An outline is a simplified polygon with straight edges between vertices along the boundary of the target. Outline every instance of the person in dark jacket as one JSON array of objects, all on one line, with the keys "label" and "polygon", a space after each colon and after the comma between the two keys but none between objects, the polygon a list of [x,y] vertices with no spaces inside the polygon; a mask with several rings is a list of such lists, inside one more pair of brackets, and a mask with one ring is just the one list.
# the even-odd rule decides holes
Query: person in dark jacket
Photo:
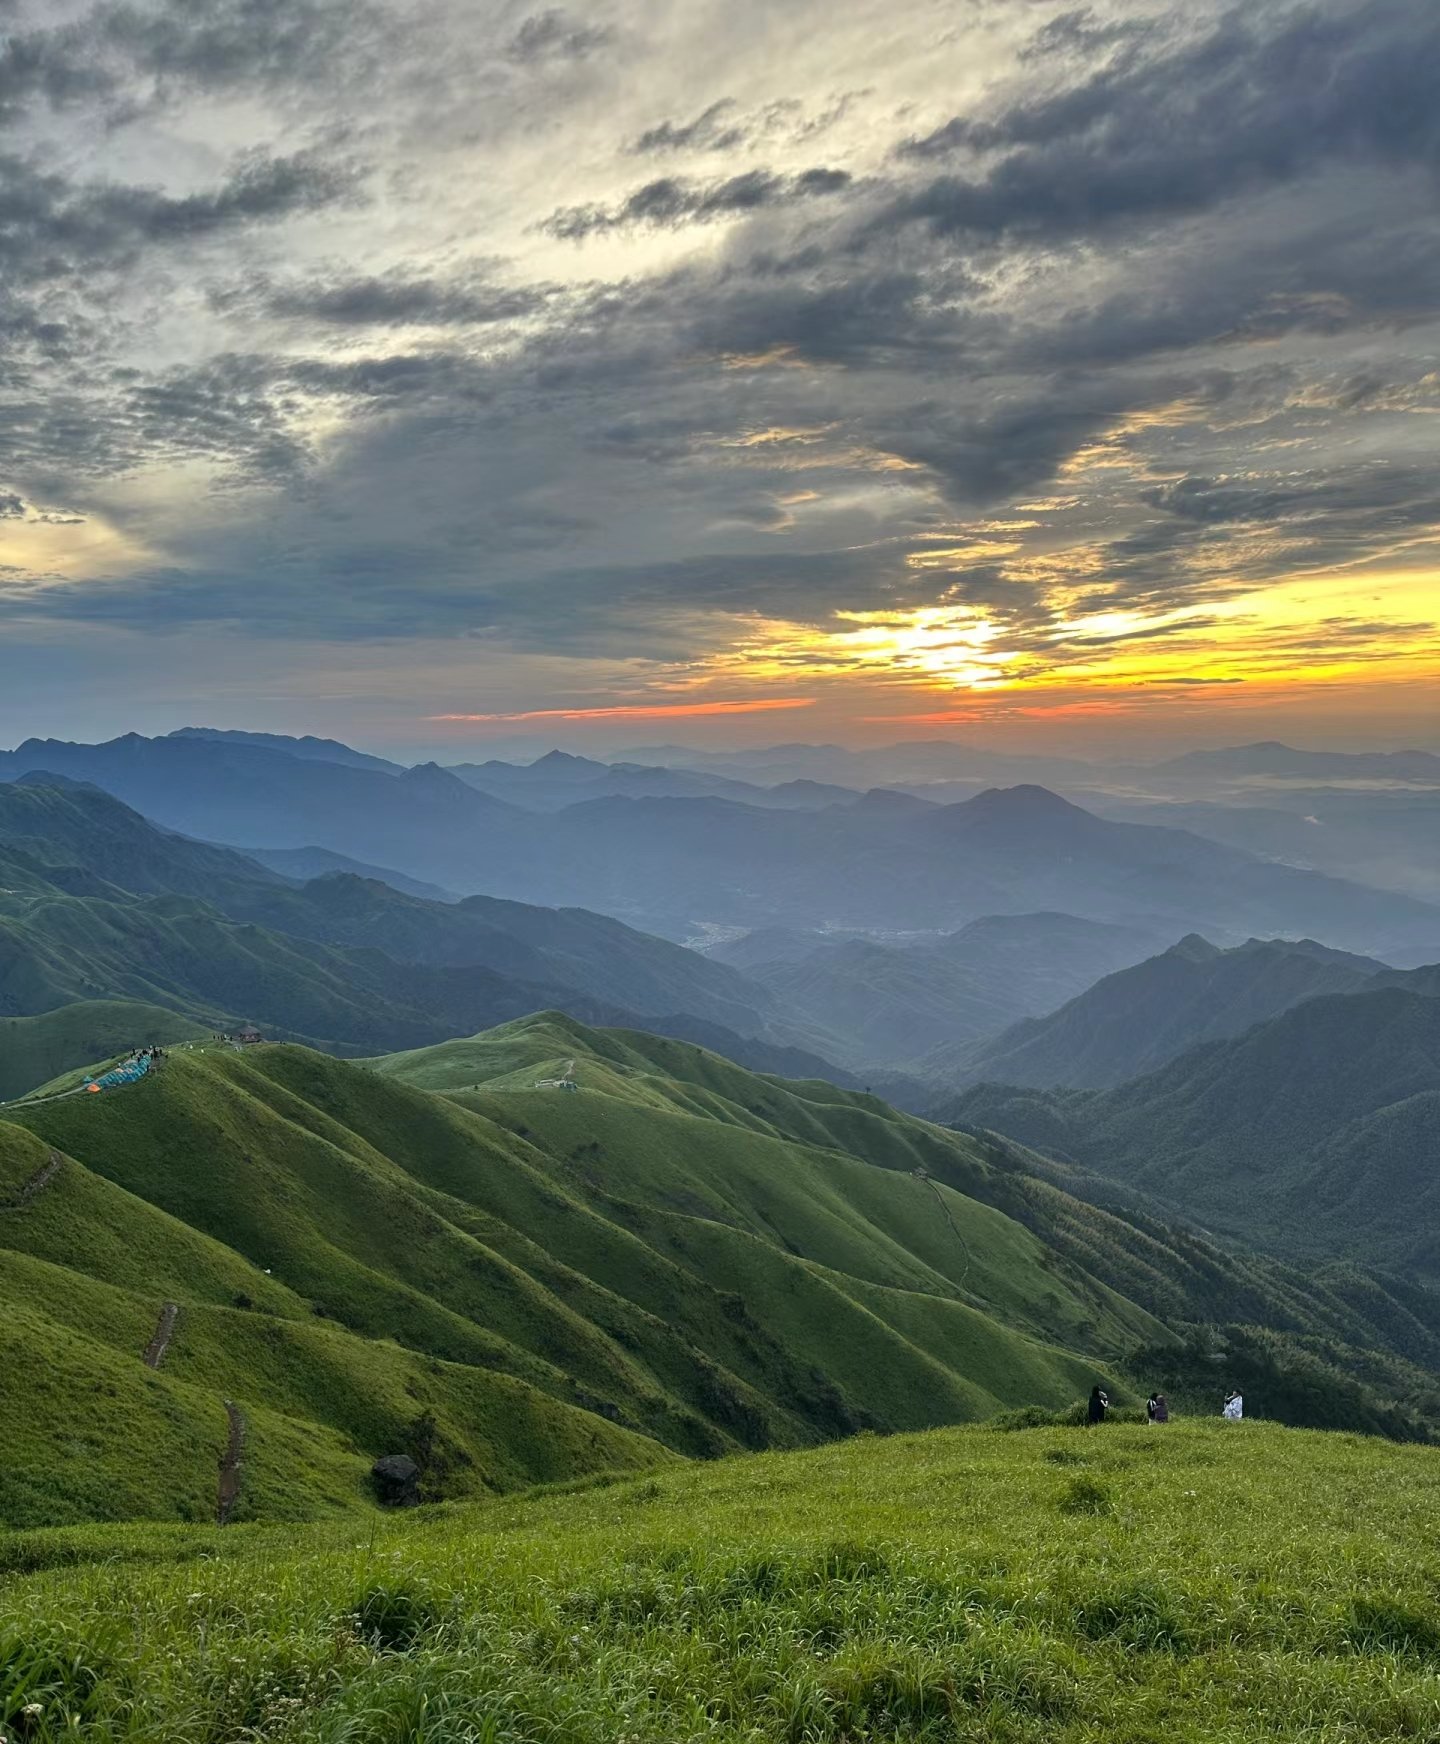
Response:
[{"label": "person in dark jacket", "polygon": [[1092,1389],[1087,1408],[1087,1421],[1090,1426],[1104,1422],[1109,1406],[1108,1396],[1097,1383]]},{"label": "person in dark jacket", "polygon": [[1147,1402],[1147,1419],[1149,1423],[1166,1423],[1169,1419],[1169,1413],[1168,1404],[1163,1394],[1157,1392],[1151,1396]]}]

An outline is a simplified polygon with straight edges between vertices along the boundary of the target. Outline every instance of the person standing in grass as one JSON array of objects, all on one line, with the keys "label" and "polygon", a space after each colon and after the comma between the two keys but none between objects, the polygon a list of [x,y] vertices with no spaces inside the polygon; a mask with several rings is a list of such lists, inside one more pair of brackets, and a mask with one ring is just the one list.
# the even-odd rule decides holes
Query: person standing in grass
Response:
[{"label": "person standing in grass", "polygon": [[1093,1425],[1104,1422],[1109,1406],[1108,1396],[1098,1384],[1093,1387],[1087,1406],[1087,1423]]},{"label": "person standing in grass", "polygon": [[1147,1422],[1152,1423],[1167,1423],[1169,1419],[1168,1403],[1163,1394],[1158,1392],[1151,1395],[1147,1402]]},{"label": "person standing in grass", "polygon": [[1239,1391],[1232,1389],[1226,1396],[1221,1415],[1228,1421],[1240,1421],[1243,1417],[1243,1396]]}]

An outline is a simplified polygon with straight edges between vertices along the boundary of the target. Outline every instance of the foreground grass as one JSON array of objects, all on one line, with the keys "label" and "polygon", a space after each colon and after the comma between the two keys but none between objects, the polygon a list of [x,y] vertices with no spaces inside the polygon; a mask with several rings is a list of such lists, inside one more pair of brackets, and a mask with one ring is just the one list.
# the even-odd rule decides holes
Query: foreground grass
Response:
[{"label": "foreground grass", "polygon": [[1432,1450],[1260,1426],[1175,1423],[1165,1430],[944,1431],[725,1461],[576,1491],[297,1531],[121,1528],[11,1537],[0,1549],[12,1573],[0,1596],[0,1727],[14,1739],[279,1740],[289,1744],[475,1744],[699,1740],[1371,1740],[1440,1736],[1440,1557],[1432,1538],[1440,1459]]}]

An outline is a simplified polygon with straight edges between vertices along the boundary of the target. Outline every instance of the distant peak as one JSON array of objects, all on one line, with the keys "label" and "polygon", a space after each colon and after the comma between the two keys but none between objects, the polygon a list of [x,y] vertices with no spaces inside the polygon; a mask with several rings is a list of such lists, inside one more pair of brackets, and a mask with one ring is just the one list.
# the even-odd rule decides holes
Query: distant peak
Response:
[{"label": "distant peak", "polygon": [[555,748],[543,755],[529,766],[533,769],[547,769],[589,767],[601,767],[590,759],[565,752],[561,749]]},{"label": "distant peak", "polygon": [[1037,816],[1074,814],[1082,810],[1049,789],[1037,784],[1019,784],[1011,787],[986,789],[963,805],[967,810],[998,815]]},{"label": "distant peak", "polygon": [[404,771],[400,779],[412,786],[440,791],[449,791],[457,788],[465,790],[465,785],[457,776],[434,761],[416,765]]},{"label": "distant peak", "polygon": [[1184,936],[1164,954],[1168,956],[1185,958],[1194,961],[1206,961],[1223,955],[1221,949],[1199,934],[1193,932]]}]

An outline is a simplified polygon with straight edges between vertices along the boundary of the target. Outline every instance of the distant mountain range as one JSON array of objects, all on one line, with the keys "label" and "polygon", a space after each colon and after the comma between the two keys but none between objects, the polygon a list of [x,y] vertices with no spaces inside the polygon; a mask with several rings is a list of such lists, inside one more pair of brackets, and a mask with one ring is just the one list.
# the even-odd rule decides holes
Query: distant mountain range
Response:
[{"label": "distant mountain range", "polygon": [[1226,748],[1191,752],[1155,766],[1160,773],[1187,776],[1255,777],[1284,780],[1319,781],[1374,779],[1440,786],[1440,755],[1414,750],[1389,753],[1316,751],[1298,749],[1273,741]]},{"label": "distant mountain range", "polygon": [[816,935],[764,930],[710,952],[710,956],[742,966],[771,990],[787,1014],[812,1026],[830,1056],[859,1069],[878,1062],[943,1079],[932,1063],[957,1045],[990,1036],[1024,1014],[1046,1011],[1116,968],[1137,962],[1160,942],[1155,935],[1060,914],[985,917],[942,939],[900,948],[861,939],[827,941]]},{"label": "distant mountain range", "polygon": [[403,773],[405,765],[359,751],[337,740],[306,735],[298,737],[246,730],[185,727],[176,730],[168,736],[175,739],[204,740],[220,744],[276,750],[301,760],[327,762],[393,774]]},{"label": "distant mountain range", "polygon": [[[73,1002],[128,1001],[169,1008],[206,1027],[232,1027],[249,1018],[274,1033],[349,1052],[419,1045],[559,1003],[579,1016],[673,1029],[777,1070],[845,1075],[800,1047],[789,1032],[766,1039],[774,1021],[769,992],[724,965],[584,910],[557,911],[481,897],[449,904],[413,897],[377,881],[340,873],[297,886],[236,852],[162,831],[99,789],[32,778],[0,788],[0,1016],[35,1019]],[[54,1072],[77,1061],[35,1044]],[[6,1074],[10,1093],[27,1087]]]},{"label": "distant mountain range", "polygon": [[598,909],[650,930],[686,938],[697,924],[951,931],[987,914],[1057,911],[1170,936],[1196,930],[1230,941],[1252,935],[1303,933],[1365,955],[1440,954],[1440,907],[1262,860],[1187,832],[1108,821],[1033,785],[991,790],[966,803],[938,806],[899,793],[877,792],[818,809],[774,808],[716,798],[596,798],[540,814],[478,790],[435,764],[397,773],[293,756],[276,748],[188,736],[150,741],[131,735],[99,747],[32,741],[0,759],[0,778],[47,770],[100,786],[170,829],[247,848],[318,848],[451,890]]},{"label": "distant mountain range", "polygon": [[529,765],[495,761],[450,766],[452,772],[474,788],[530,810],[555,811],[586,800],[611,797],[648,798],[718,798],[766,808],[810,810],[833,804],[850,804],[860,797],[858,791],[802,779],[771,786],[695,771],[622,762],[608,764],[554,750]]}]

